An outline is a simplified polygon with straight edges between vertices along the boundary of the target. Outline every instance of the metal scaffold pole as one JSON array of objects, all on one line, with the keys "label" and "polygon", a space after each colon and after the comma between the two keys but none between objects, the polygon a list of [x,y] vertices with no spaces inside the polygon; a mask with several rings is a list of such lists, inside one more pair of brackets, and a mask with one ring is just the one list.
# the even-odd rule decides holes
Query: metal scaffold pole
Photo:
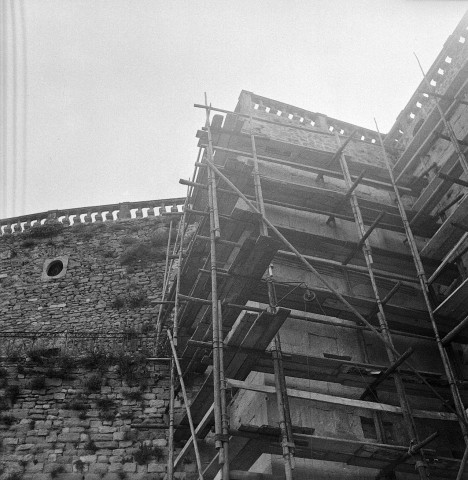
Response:
[{"label": "metal scaffold pole", "polygon": [[[398,360],[392,348],[389,348],[393,343],[382,301],[374,274],[373,269],[373,262],[371,246],[368,238],[365,237],[366,234],[364,222],[357,195],[353,189],[349,197],[349,200],[358,232],[358,236],[363,240],[362,249],[369,275],[375,300],[377,305],[377,316],[381,331],[389,345],[385,345],[387,356],[390,363],[393,364]],[[419,439],[411,410],[400,373],[396,370],[393,374],[396,389],[403,415],[404,421],[408,435],[408,443],[418,443]],[[352,181],[347,162],[343,152],[341,142],[338,133],[335,132],[335,137],[340,150],[339,159],[340,165],[344,176],[346,187],[350,190],[354,185]],[[422,452],[418,451],[416,455],[416,469],[421,479],[428,480],[427,470],[427,466]]]},{"label": "metal scaffold pole", "polygon": [[[456,381],[454,373],[447,353],[441,339],[431,303],[430,302],[429,285],[421,259],[403,204],[399,190],[396,184],[388,156],[377,123],[374,119],[379,138],[379,140],[390,179],[394,189],[396,200],[410,249],[417,272],[421,288],[439,352],[449,384],[459,422],[463,435],[465,443],[468,449],[468,432],[467,425],[468,419]],[[467,455],[464,455],[464,462],[462,462],[457,478],[461,478],[466,460]]]},{"label": "metal scaffold pole", "polygon": [[[210,220],[210,244],[211,284],[212,323],[213,353],[213,369],[215,436],[215,445],[219,453],[219,462],[221,466],[222,476],[222,480],[229,480],[229,459],[228,450],[229,436],[226,428],[222,428],[227,424],[227,417],[225,391],[222,387],[221,383],[224,378],[224,368],[222,346],[222,330],[220,327],[220,305],[218,301],[217,266],[216,243],[220,236],[217,196],[216,189],[216,179],[211,169],[208,169],[208,183],[209,189],[208,193]],[[210,112],[209,107],[206,111],[206,121],[205,126],[207,130],[208,140],[208,145],[206,151],[206,161],[212,163],[213,157],[212,138],[210,124]],[[205,104],[208,106],[206,94],[205,95]]]},{"label": "metal scaffold pole", "polygon": [[173,480],[174,476],[174,418],[175,396],[175,367],[174,362],[175,361],[171,360],[170,367],[170,381],[169,414],[169,422],[168,445],[168,451],[167,474],[167,480]]}]

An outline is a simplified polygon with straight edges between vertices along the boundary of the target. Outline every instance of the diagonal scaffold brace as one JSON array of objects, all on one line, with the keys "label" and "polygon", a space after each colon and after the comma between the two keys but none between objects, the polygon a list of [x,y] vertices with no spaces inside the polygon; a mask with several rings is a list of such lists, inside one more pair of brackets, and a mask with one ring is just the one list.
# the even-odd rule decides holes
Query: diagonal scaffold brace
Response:
[{"label": "diagonal scaffold brace", "polygon": [[181,388],[183,395],[185,405],[190,428],[196,460],[199,480],[203,480],[202,467],[200,455],[194,426],[185,385],[183,378],[182,372],[173,340],[170,330],[167,330],[167,333],[176,369],[178,374]]}]

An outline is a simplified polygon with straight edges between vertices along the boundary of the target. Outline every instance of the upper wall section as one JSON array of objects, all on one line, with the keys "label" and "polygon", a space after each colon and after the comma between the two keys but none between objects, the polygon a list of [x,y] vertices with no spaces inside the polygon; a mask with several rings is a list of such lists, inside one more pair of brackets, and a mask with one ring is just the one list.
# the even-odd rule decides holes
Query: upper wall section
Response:
[{"label": "upper wall section", "polygon": [[467,105],[459,105],[454,99],[466,100],[466,95],[468,80],[468,12],[467,12],[445,44],[438,56],[426,74],[427,81],[423,79],[406,106],[399,115],[394,125],[386,136],[385,143],[388,148],[398,149],[399,159],[395,166],[396,177],[408,170],[410,174],[412,169],[408,168],[409,164],[419,157],[423,156],[424,152],[420,152],[420,147],[433,133],[435,129],[443,130],[437,107],[437,101],[449,120],[454,114],[460,115],[460,110],[467,110]]},{"label": "upper wall section", "polygon": [[170,231],[172,242],[176,234],[179,215],[129,219],[115,222],[97,222],[90,224],[77,224],[67,227],[57,222],[50,222],[33,228],[27,232],[0,236],[0,313],[1,317],[0,354],[4,345],[3,341],[8,332],[17,336],[34,331],[36,338],[47,333],[47,338],[60,335],[67,331],[71,334],[80,332],[88,334],[99,332],[105,335],[121,336],[126,328],[140,332],[141,328],[153,338],[152,330],[159,306],[150,302],[160,297],[165,269],[167,244]]},{"label": "upper wall section", "polygon": [[[285,160],[289,156],[294,156],[294,161],[298,163],[312,162],[317,166],[327,166],[331,155],[336,152],[339,146],[336,136],[337,133],[343,139],[351,135],[353,139],[345,148],[344,152],[350,162],[369,169],[368,173],[380,177],[386,177],[386,168],[381,148],[379,144],[377,132],[332,118],[322,114],[309,111],[274,100],[246,91],[242,91],[235,111],[252,116],[252,127],[257,139],[268,139],[272,142],[280,142],[290,146],[288,156],[288,147],[281,155]],[[251,126],[249,120],[243,120],[240,130],[244,133],[250,133]],[[295,151],[298,147],[304,150],[299,156]],[[270,154],[275,157],[274,145]],[[230,123],[228,118],[226,125]]]}]

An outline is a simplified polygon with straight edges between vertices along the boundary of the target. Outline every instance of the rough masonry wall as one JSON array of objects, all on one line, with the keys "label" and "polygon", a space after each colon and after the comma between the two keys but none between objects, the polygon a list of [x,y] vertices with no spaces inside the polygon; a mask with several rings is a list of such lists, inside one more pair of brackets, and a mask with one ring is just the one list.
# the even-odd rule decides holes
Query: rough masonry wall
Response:
[{"label": "rough masonry wall", "polygon": [[[72,480],[161,479],[166,469],[167,449],[168,361],[147,359],[155,354],[155,323],[159,307],[150,301],[160,299],[165,267],[165,253],[171,218],[177,228],[177,217],[155,217],[68,226],[55,222],[47,222],[24,233],[0,236],[0,293],[1,305],[0,354],[0,480],[52,479]],[[189,459],[176,478],[192,478],[194,469]],[[166,352],[159,350],[159,357],[167,357]],[[177,402],[178,411],[183,407]]]},{"label": "rough masonry wall", "polygon": [[[45,224],[41,227],[33,227],[30,234],[13,234],[0,237],[0,297],[2,301],[0,312],[4,330],[24,330],[115,331],[125,327],[138,328],[147,323],[153,321],[159,307],[150,303],[151,298],[161,292],[168,228],[159,216],[153,220],[147,219],[87,224],[65,227],[58,223]],[[57,259],[67,259],[66,273],[62,276],[48,277],[43,275],[45,261]]]},{"label": "rough masonry wall", "polygon": [[[342,135],[352,135],[356,140],[350,142],[344,151],[352,164],[363,165],[377,173],[382,169],[386,171],[385,161],[376,132],[349,124],[341,123],[322,114],[316,114],[302,110],[299,111],[294,107],[283,104],[279,107],[278,102],[262,97],[253,96],[250,92],[242,92],[238,107],[239,111],[274,123],[265,123],[254,118],[252,122],[252,128],[255,134],[260,138],[264,136],[272,140],[289,144],[289,148],[300,147],[322,152],[335,153],[338,148],[337,139],[330,132],[336,132]],[[242,129],[244,133],[250,134],[251,126],[249,120],[244,120]],[[295,157],[294,161],[300,163],[305,160]],[[393,154],[389,152],[390,160],[394,161]],[[320,166],[315,157],[314,164]],[[286,128],[290,125],[300,128]]]}]

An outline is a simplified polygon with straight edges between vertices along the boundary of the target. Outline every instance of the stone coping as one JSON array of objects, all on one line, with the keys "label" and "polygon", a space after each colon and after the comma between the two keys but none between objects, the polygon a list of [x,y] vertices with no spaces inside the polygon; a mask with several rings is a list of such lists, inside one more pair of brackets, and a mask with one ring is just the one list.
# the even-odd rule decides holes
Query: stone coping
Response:
[{"label": "stone coping", "polygon": [[128,219],[137,219],[147,217],[152,217],[169,213],[177,213],[182,212],[186,197],[178,197],[176,198],[171,198],[132,202],[126,202],[95,206],[91,206],[47,211],[43,212],[12,217],[0,220],[0,235],[15,233],[20,233],[32,227],[30,226],[59,221],[65,226],[82,223],[109,222]]}]

